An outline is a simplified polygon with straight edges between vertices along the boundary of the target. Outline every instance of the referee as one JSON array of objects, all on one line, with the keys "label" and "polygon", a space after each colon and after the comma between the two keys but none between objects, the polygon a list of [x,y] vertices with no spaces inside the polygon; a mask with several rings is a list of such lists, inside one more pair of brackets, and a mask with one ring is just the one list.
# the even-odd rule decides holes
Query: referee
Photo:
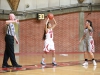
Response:
[{"label": "referee", "polygon": [[[22,66],[17,64],[15,57],[14,50],[14,38],[17,44],[19,44],[19,43],[16,37],[15,32],[15,28],[13,23],[18,23],[16,19],[15,21],[15,15],[11,13],[9,16],[9,19],[11,19],[6,21],[7,29],[5,39],[5,49],[3,61],[2,68],[16,67],[22,67]],[[12,64],[12,66],[10,65],[8,65],[8,62],[7,64],[9,57]]]}]

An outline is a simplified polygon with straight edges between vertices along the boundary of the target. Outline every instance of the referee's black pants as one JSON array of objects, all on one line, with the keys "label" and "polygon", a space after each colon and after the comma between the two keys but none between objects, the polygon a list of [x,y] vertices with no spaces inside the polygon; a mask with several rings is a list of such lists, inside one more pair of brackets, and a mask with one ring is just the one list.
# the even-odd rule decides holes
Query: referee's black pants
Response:
[{"label": "referee's black pants", "polygon": [[6,35],[5,38],[5,52],[4,53],[3,64],[1,64],[5,66],[8,65],[7,60],[8,62],[9,57],[13,66],[17,65],[16,58],[15,60],[14,47],[14,36]]}]

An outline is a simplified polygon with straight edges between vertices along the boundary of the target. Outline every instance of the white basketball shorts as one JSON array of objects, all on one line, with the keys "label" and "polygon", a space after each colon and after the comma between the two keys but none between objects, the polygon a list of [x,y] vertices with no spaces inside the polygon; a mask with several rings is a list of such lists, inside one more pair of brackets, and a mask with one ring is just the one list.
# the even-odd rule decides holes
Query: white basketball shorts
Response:
[{"label": "white basketball shorts", "polygon": [[92,52],[96,52],[95,51],[94,41],[92,37],[91,36],[88,40],[84,40],[84,44],[83,45],[84,51]]},{"label": "white basketball shorts", "polygon": [[49,52],[51,50],[55,50],[54,43],[52,39],[46,39],[44,43],[44,47],[43,51]]}]

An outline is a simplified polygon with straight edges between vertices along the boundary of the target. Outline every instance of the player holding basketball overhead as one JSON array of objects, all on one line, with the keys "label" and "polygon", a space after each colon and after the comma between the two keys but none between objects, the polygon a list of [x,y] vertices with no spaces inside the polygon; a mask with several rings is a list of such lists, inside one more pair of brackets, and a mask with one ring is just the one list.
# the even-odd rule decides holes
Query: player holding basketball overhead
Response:
[{"label": "player holding basketball overhead", "polygon": [[45,52],[43,52],[41,64],[44,65],[46,65],[44,61],[45,59],[45,54],[46,54],[50,51],[52,51],[52,56],[53,58],[52,63],[53,65],[57,65],[55,61],[55,49],[53,39],[53,30],[57,24],[54,18],[53,17],[54,25],[51,25],[50,21],[49,23],[49,17],[46,22],[45,28],[44,31],[43,40],[45,40],[44,43],[44,47],[43,51]]},{"label": "player holding basketball overhead", "polygon": [[93,33],[93,29],[92,22],[90,20],[86,20],[85,29],[84,30],[84,34],[82,38],[81,38],[79,42],[81,42],[84,38],[84,45],[83,43],[84,53],[85,63],[83,63],[83,66],[88,66],[88,59],[87,58],[88,54],[91,56],[94,66],[98,65],[97,64],[94,58],[94,54],[93,53],[95,49],[94,46]]}]

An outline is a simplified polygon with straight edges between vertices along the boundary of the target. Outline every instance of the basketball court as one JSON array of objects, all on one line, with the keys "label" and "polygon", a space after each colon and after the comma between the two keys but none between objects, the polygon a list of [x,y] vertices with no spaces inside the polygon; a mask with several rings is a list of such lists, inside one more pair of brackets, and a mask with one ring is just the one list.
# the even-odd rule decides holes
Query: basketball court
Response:
[{"label": "basketball court", "polygon": [[[72,74],[77,75],[89,75],[87,74],[95,75],[99,75],[100,73],[100,60],[99,53],[96,53],[95,55],[97,63],[97,66],[93,66],[92,61],[89,61],[89,65],[87,66],[82,66],[84,58],[83,57],[83,53],[70,53],[72,54],[68,53],[70,54],[56,54],[56,56],[57,66],[53,66],[51,63],[51,61],[52,59],[50,54],[48,54],[46,58],[48,60],[44,61],[46,62],[46,66],[45,67],[40,64],[41,58],[41,54],[27,54],[17,55],[16,57],[20,64],[24,65],[23,66],[22,68],[18,68],[4,69],[0,68],[0,75],[61,75],[63,74],[74,75]],[[1,61],[3,56],[1,55],[0,55],[0,59]],[[1,62],[0,64],[2,64]]]},{"label": "basketball court", "polygon": [[[100,18],[100,0],[0,0],[0,75],[90,75],[100,75]],[[12,13],[17,17],[13,20],[19,21],[14,23],[15,31],[17,37],[19,41],[19,44],[16,44],[16,40],[14,43],[14,51],[16,60],[18,64],[22,65],[22,67],[17,68],[19,67],[2,68],[3,59],[4,55],[5,48],[5,43],[6,43],[4,39],[5,37],[5,33],[8,35],[5,31],[6,24],[6,20],[10,19],[9,14]],[[88,56],[88,66],[83,66],[82,64],[84,63],[84,59],[83,40],[80,44],[79,41],[80,39],[84,33],[84,29],[88,28],[84,28],[86,24],[86,20],[88,20],[92,21],[93,29],[93,36],[95,48],[94,56],[97,63],[95,67],[92,60],[90,56]],[[46,65],[41,64],[44,45],[43,35],[46,31],[45,27],[46,28],[45,24],[49,25],[46,23],[49,18],[48,24],[50,21],[50,25],[55,24],[53,25],[57,24],[53,31],[47,31],[50,36],[48,37],[50,38],[52,37],[54,42],[55,56],[55,58],[57,65],[53,65],[52,62],[53,58],[53,54],[54,53],[50,52],[45,56],[45,61]],[[10,60],[9,58],[8,63],[10,65],[12,65]],[[52,36],[54,31],[54,39]],[[49,29],[49,26],[47,26],[47,29]],[[49,34],[53,33],[52,34],[52,35]]]}]

